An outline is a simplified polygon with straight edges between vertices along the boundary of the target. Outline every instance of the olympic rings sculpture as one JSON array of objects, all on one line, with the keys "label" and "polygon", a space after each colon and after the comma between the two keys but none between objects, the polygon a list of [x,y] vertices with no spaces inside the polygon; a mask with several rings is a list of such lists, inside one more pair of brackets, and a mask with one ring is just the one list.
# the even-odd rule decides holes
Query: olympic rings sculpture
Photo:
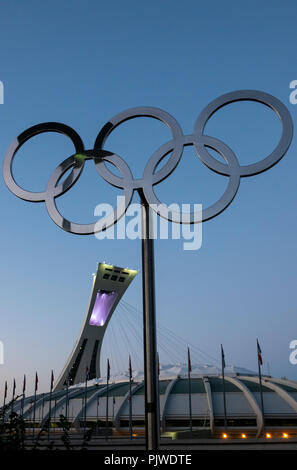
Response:
[{"label": "olympic rings sculpture", "polygon": [[[92,150],[85,150],[83,142],[75,130],[65,124],[52,122],[39,124],[28,129],[19,135],[9,148],[4,158],[3,173],[6,184],[15,195],[24,200],[34,202],[45,202],[48,213],[52,219],[60,228],[75,234],[94,234],[97,230],[96,223],[86,224],[78,224],[65,219],[57,209],[55,199],[70,189],[81,175],[86,160],[93,159],[97,171],[104,180],[113,186],[122,189],[125,203],[115,208],[113,212],[101,221],[101,227],[108,228],[118,221],[125,213],[132,199],[134,191],[141,191],[142,197],[155,211],[154,206],[164,207],[163,217],[173,222],[182,223],[191,223],[203,222],[215,217],[228,207],[237,193],[241,178],[258,174],[269,169],[281,159],[289,148],[293,134],[293,125],[291,116],[285,105],[272,95],[257,90],[239,90],[222,95],[206,106],[198,117],[192,135],[184,135],[178,122],[168,113],[160,109],[152,107],[137,107],[126,110],[118,114],[103,126],[98,135]],[[282,123],[282,133],[279,143],[272,153],[257,163],[241,166],[232,150],[223,142],[213,137],[204,134],[204,129],[210,117],[221,108],[236,101],[254,101],[265,105],[276,113]],[[211,170],[230,179],[226,190],[217,202],[203,210],[203,214],[192,212],[186,222],[180,219],[180,213],[168,212],[165,205],[158,200],[153,187],[163,181],[174,171],[181,159],[184,147],[193,145],[199,158]],[[74,145],[75,153],[66,159],[58,166],[50,177],[45,192],[31,192],[20,187],[15,181],[12,171],[13,160],[17,152],[29,138],[45,132],[58,132],[68,137]],[[126,121],[139,117],[150,117],[158,120],[168,126],[172,134],[172,140],[164,144],[151,156],[146,165],[141,179],[134,179],[129,166],[120,156],[103,149],[108,137],[116,127]],[[225,163],[220,162],[208,152],[207,148],[213,149],[223,157]],[[117,176],[109,170],[105,162],[108,162],[115,166],[122,176]],[[162,168],[156,171],[159,164],[171,152],[170,157]],[[63,175],[72,168],[71,172],[64,181],[60,182]]]}]

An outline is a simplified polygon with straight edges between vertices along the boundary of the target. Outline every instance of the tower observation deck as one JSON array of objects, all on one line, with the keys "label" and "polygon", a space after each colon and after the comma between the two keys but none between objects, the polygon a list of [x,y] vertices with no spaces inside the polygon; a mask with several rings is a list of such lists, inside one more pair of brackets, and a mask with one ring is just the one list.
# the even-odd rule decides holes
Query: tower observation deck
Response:
[{"label": "tower observation deck", "polygon": [[86,375],[86,368],[88,368],[88,379],[100,378],[100,356],[101,348],[105,332],[109,322],[120,300],[138,272],[137,271],[99,263],[96,274],[94,275],[91,296],[88,309],[81,329],[72,351],[54,387],[55,391],[63,389],[66,385],[67,377],[69,385],[77,384],[85,381]]}]

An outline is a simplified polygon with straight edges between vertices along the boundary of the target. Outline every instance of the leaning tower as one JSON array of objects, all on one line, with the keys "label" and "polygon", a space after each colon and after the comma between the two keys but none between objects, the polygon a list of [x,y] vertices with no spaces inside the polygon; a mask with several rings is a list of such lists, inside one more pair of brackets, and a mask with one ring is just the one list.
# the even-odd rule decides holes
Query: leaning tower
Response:
[{"label": "leaning tower", "polygon": [[93,278],[93,282],[89,306],[80,332],[69,357],[54,387],[54,390],[59,390],[66,386],[67,376],[69,381],[69,385],[84,382],[86,377],[86,366],[89,370],[89,379],[100,377],[100,355],[103,338],[110,319],[124,293],[136,275],[137,271],[99,263],[97,271]]}]

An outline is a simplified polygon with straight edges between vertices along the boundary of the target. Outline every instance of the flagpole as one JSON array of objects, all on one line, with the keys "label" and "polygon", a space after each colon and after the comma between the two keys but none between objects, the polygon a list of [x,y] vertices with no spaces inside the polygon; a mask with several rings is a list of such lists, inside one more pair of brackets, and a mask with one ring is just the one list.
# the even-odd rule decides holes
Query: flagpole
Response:
[{"label": "flagpole", "polygon": [[87,400],[87,386],[88,376],[89,370],[87,366],[86,369],[85,385],[84,402],[84,434],[86,431],[86,418]]},{"label": "flagpole", "polygon": [[38,385],[38,376],[36,371],[35,380],[35,386],[34,397],[33,414],[33,436],[34,438],[35,428],[35,421],[36,405],[36,393]]},{"label": "flagpole", "polygon": [[5,381],[4,397],[3,403],[3,407],[5,407],[7,392],[7,381]]},{"label": "flagpole", "polygon": [[66,421],[68,421],[69,405],[69,370],[67,375],[66,382],[66,408],[65,413],[66,417]]},{"label": "flagpole", "polygon": [[106,399],[106,441],[108,438],[108,429],[109,421],[108,423],[109,413],[109,393],[109,384],[110,372],[110,368],[109,359],[107,359],[107,382]]},{"label": "flagpole", "polygon": [[16,385],[15,378],[13,381],[13,388],[12,401],[11,414],[13,414],[14,406],[15,391]]},{"label": "flagpole", "polygon": [[131,358],[129,354],[129,429],[130,439],[131,441],[133,437],[132,435],[133,431],[132,430],[132,369]]},{"label": "flagpole", "polygon": [[98,434],[99,426],[98,428],[99,412],[99,393],[98,391],[97,397],[96,412],[96,426],[97,432]]},{"label": "flagpole", "polygon": [[54,410],[53,417],[54,427],[53,432],[56,433],[56,410],[57,400],[55,397],[54,404]]},{"label": "flagpole", "polygon": [[22,397],[21,410],[21,417],[23,417],[24,407],[25,394],[26,384],[26,375],[24,375],[23,384],[23,393]]},{"label": "flagpole", "polygon": [[189,402],[189,408],[190,426],[190,435],[191,439],[193,437],[192,422],[192,409],[191,390],[191,368],[190,351],[188,346],[188,384]]},{"label": "flagpole", "polygon": [[265,427],[264,410],[263,392],[262,383],[262,379],[261,370],[262,358],[260,346],[257,338],[257,349],[258,365],[259,383],[260,390],[261,406],[262,415],[263,425],[263,431]]},{"label": "flagpole", "polygon": [[225,432],[227,429],[227,422],[226,405],[226,399],[225,380],[225,376],[224,372],[225,366],[225,357],[223,347],[221,343],[221,349],[222,367],[222,371],[223,389],[223,395],[224,413],[224,426]]},{"label": "flagpole", "polygon": [[[6,399],[7,395],[7,381],[5,381],[5,385],[4,394],[3,406],[4,410],[5,410]],[[2,421],[4,424],[5,420],[5,411],[3,413]]]},{"label": "flagpole", "polygon": [[44,395],[45,395],[43,392],[42,397],[42,402],[41,417],[41,422],[43,421],[44,411]]},{"label": "flagpole", "polygon": [[52,369],[51,378],[50,392],[49,401],[49,406],[48,429],[48,440],[50,435],[51,421],[51,408],[52,394],[54,378],[53,374],[53,370]]}]

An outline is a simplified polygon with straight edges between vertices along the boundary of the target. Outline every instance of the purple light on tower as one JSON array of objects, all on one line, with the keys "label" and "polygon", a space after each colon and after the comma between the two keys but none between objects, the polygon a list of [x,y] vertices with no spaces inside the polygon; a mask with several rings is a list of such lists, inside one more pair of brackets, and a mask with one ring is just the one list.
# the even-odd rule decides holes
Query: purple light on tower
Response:
[{"label": "purple light on tower", "polygon": [[98,290],[95,302],[89,323],[91,325],[99,326],[103,326],[105,323],[111,310],[118,295],[118,293],[113,291]]}]

